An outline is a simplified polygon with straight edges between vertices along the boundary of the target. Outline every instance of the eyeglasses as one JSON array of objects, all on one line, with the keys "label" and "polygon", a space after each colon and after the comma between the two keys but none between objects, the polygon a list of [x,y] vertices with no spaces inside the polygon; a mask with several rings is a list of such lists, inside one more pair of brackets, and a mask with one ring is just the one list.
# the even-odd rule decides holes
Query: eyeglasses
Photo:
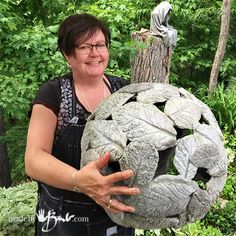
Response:
[{"label": "eyeglasses", "polygon": [[92,45],[94,44],[92,44],[76,45],[75,48],[77,48],[81,54],[88,54],[92,51],[93,51],[94,46],[98,52],[101,53],[105,52],[107,50],[107,46],[105,42],[101,42],[103,43],[99,43]]}]

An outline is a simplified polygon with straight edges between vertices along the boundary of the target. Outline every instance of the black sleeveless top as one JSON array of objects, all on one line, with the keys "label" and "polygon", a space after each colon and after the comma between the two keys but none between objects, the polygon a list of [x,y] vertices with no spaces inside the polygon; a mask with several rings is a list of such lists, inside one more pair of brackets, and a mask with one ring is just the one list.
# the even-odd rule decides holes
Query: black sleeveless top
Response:
[{"label": "black sleeveless top", "polygon": [[[72,118],[72,95],[74,88],[72,81],[73,81],[72,75],[73,74],[69,73],[63,76],[55,78],[45,82],[40,88],[32,104],[41,104],[45,106],[54,112],[58,119],[55,136],[55,140],[56,140],[61,131],[64,129]],[[111,93],[113,93],[122,87],[128,85],[129,81],[126,80],[119,77],[109,75],[105,75],[108,80],[110,84],[107,85]],[[76,96],[76,115],[78,118],[80,124],[85,124],[89,115],[91,114],[80,102]]]},{"label": "black sleeveless top", "polygon": [[[52,110],[57,117],[58,117],[53,146],[52,151],[52,155],[67,164],[77,169],[80,169],[81,151],[81,146],[80,144],[84,129],[87,119],[91,113],[85,109],[85,108],[76,97],[73,82],[72,73],[48,81],[43,84],[39,90],[33,103],[34,104],[41,104]],[[57,197],[62,196],[66,199],[75,201],[78,200],[78,194],[73,192],[57,188],[41,183],[53,195]],[[128,81],[117,77],[106,75],[107,78],[110,84],[107,85],[111,93],[115,92],[122,87],[128,84]],[[88,200],[86,196],[85,200]]]}]

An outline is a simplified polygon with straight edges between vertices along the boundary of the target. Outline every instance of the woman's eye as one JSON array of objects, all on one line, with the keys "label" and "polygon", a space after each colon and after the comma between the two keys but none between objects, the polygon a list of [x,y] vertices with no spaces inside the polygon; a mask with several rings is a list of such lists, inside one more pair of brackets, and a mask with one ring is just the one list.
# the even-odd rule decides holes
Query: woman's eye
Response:
[{"label": "woman's eye", "polygon": [[104,44],[97,44],[97,46],[95,47],[100,48],[105,48],[107,46]]},{"label": "woman's eye", "polygon": [[80,46],[79,49],[84,50],[91,49],[91,46],[87,45],[88,46]]}]

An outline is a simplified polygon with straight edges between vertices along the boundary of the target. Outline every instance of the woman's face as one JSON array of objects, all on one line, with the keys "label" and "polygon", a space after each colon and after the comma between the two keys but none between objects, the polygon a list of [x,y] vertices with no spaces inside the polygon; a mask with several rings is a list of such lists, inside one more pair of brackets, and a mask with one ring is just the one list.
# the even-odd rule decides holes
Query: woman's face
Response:
[{"label": "woman's face", "polygon": [[[74,50],[74,54],[68,55],[70,56],[65,56],[68,62],[71,66],[72,72],[74,76],[79,79],[80,77],[83,78],[101,78],[107,66],[109,58],[109,53],[107,47],[103,47],[106,42],[105,39],[104,35],[101,30],[98,30],[93,36],[82,43],[80,44],[78,43]],[[91,48],[91,45],[96,45],[99,47],[92,46]]]}]

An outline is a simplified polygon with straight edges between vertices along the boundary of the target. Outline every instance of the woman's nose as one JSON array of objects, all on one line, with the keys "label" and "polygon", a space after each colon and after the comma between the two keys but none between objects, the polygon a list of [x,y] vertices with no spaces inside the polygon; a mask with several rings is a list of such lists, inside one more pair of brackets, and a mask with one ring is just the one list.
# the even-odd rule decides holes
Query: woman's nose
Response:
[{"label": "woman's nose", "polygon": [[90,54],[93,55],[100,55],[100,54],[96,46],[97,45],[93,45],[90,51]]}]

